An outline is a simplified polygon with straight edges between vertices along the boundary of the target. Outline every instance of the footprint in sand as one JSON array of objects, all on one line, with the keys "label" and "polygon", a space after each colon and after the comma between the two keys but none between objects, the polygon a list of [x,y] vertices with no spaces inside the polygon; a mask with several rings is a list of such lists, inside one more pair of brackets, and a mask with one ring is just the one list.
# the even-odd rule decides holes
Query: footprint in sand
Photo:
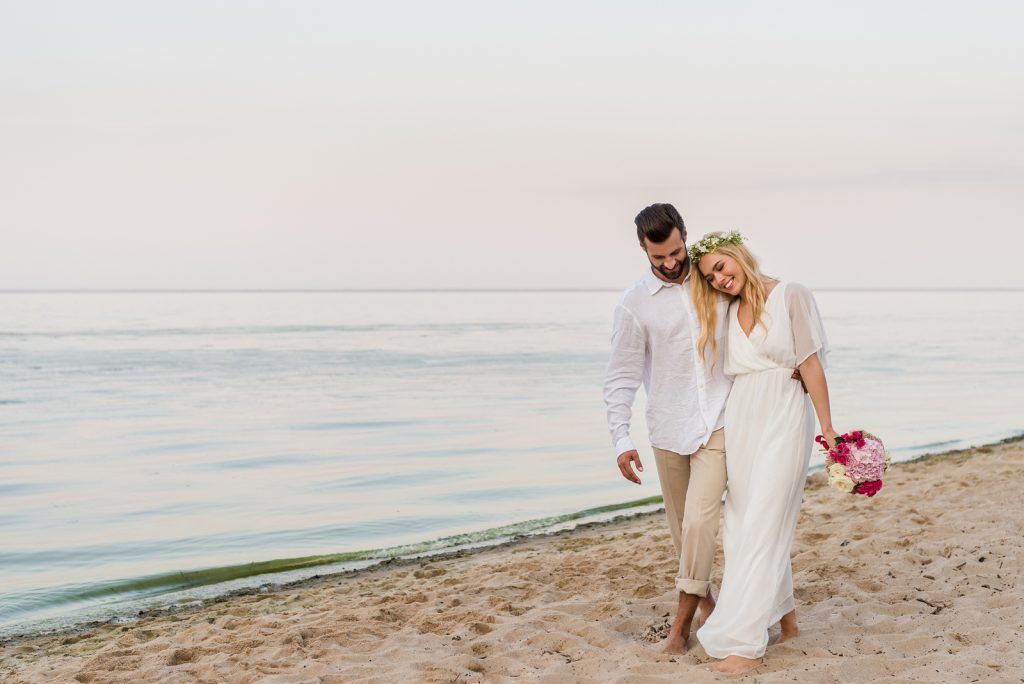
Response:
[{"label": "footprint in sand", "polygon": [[168,657],[166,661],[167,665],[174,666],[193,662],[197,659],[196,649],[175,649]]}]

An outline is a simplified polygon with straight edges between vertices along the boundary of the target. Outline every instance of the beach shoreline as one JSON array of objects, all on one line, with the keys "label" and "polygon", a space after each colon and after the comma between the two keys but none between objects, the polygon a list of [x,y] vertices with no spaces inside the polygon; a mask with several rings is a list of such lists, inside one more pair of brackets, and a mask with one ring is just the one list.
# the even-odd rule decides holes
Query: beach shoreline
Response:
[{"label": "beach shoreline", "polygon": [[[325,554],[317,556],[289,557],[229,566],[218,566],[170,572],[158,575],[118,580],[115,584],[168,585],[172,587],[148,596],[122,599],[116,603],[85,610],[72,606],[66,616],[44,620],[29,618],[20,627],[15,624],[0,625],[0,646],[22,639],[51,634],[82,632],[108,623],[128,624],[139,618],[170,614],[234,597],[307,585],[326,577],[346,577],[384,567],[450,558],[458,558],[490,548],[502,548],[532,538],[540,538],[653,514],[663,514],[662,497],[658,495],[537,519],[527,520],[456,536],[408,544],[395,548]],[[922,459],[948,457],[973,449],[982,449],[1024,440],[1024,433],[1017,433],[987,443],[975,444],[963,439],[960,446],[941,451],[924,451],[896,463],[911,463]],[[808,470],[808,477],[823,470],[823,463],[812,463]],[[95,592],[112,593],[110,583]]]},{"label": "beach shoreline", "polygon": [[[174,609],[145,611],[130,623],[96,623],[58,632],[13,636],[0,641],[0,674],[12,681],[253,681],[669,681],[685,674],[692,682],[715,677],[700,667],[709,660],[693,639],[689,656],[668,657],[656,649],[674,609],[672,546],[659,511],[579,525],[573,530],[530,536],[478,549],[454,551],[424,558],[385,561],[366,568],[233,592]],[[990,445],[923,456],[895,465],[876,499],[842,495],[824,486],[821,472],[810,475],[793,554],[797,600],[803,634],[798,640],[769,650],[766,664],[754,673],[762,681],[832,681],[871,681],[883,676],[912,681],[1020,680],[1024,676],[1020,538],[1022,520],[1015,484],[1024,473],[1024,444],[1019,436]],[[714,581],[721,577],[720,551]]]}]

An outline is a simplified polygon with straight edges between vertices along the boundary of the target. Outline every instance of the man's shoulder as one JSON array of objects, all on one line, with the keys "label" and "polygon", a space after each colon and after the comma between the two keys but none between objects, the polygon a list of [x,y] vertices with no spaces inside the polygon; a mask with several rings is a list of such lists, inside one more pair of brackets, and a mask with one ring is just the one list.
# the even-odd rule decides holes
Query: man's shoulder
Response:
[{"label": "man's shoulder", "polygon": [[651,296],[645,277],[641,277],[624,289],[616,305],[627,309],[631,312],[635,313],[643,302]]}]

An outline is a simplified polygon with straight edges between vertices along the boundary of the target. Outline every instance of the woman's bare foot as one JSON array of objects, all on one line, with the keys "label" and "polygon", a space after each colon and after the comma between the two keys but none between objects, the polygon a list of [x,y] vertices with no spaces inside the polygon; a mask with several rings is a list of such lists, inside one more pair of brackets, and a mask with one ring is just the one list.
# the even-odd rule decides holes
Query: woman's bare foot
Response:
[{"label": "woman's bare foot", "polygon": [[782,617],[779,623],[781,630],[781,634],[774,642],[774,644],[779,644],[796,638],[799,634],[799,630],[795,610],[793,610]]},{"label": "woman's bare foot", "polygon": [[751,659],[735,655],[731,655],[711,668],[713,671],[727,674],[740,674],[748,672],[754,669],[763,663],[763,658]]}]

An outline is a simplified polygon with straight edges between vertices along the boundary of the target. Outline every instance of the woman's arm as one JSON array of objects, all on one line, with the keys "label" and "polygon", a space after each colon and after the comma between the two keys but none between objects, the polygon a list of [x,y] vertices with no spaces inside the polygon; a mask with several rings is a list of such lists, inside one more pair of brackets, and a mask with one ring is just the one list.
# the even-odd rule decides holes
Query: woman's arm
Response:
[{"label": "woman's arm", "polygon": [[835,439],[839,434],[833,429],[830,408],[830,402],[826,377],[817,353],[809,355],[798,368],[804,384],[813,404],[823,435],[826,439],[828,448],[834,447],[836,443]]}]

